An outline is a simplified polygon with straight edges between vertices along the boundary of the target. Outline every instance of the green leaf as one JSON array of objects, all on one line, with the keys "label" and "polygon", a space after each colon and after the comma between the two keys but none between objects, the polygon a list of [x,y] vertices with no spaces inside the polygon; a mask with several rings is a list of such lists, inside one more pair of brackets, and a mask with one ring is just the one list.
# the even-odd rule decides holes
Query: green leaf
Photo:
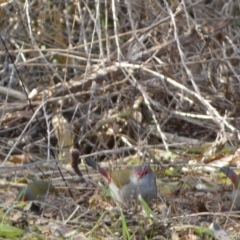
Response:
[{"label": "green leaf", "polygon": [[127,225],[126,220],[122,211],[121,212],[121,218],[122,224],[123,238],[125,240],[130,240],[132,239],[128,230],[128,226]]},{"label": "green leaf", "polygon": [[138,198],[143,208],[143,209],[145,212],[148,218],[155,216],[154,215],[154,213],[148,205],[144,200],[141,195],[138,195]]},{"label": "green leaf", "polygon": [[13,238],[21,235],[25,232],[24,231],[18,228],[12,226],[1,224],[0,225],[0,237]]}]

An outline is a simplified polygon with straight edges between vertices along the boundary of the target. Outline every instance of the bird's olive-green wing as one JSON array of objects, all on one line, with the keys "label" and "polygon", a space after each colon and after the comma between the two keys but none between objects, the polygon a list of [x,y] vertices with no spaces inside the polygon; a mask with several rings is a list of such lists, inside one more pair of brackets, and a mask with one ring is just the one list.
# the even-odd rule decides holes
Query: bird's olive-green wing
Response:
[{"label": "bird's olive-green wing", "polygon": [[128,169],[122,169],[114,171],[111,174],[111,181],[113,181],[118,188],[120,188],[125,185],[129,183],[130,179],[130,175],[132,174],[132,170]]}]

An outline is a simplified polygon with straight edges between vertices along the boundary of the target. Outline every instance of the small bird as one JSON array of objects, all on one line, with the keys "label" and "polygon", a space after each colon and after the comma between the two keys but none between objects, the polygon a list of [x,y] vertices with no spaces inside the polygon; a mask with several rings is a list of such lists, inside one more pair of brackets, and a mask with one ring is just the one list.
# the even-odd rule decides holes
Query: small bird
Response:
[{"label": "small bird", "polygon": [[221,171],[231,180],[234,186],[234,189],[231,195],[230,196],[231,198],[234,202],[235,207],[238,209],[240,209],[240,176],[233,171],[233,170],[228,167],[221,167],[220,170]]},{"label": "small bird", "polygon": [[46,196],[48,192],[53,193],[56,195],[58,195],[58,191],[49,181],[37,180],[38,181],[34,181],[27,184],[27,186],[22,188],[19,192],[16,198],[16,200],[21,201],[32,201],[36,200],[42,202],[44,201]]},{"label": "small bird", "polygon": [[141,194],[142,198],[147,202],[157,197],[157,192],[156,177],[149,164],[145,164],[137,166],[132,169],[127,169],[113,170],[110,174],[89,157],[84,160],[88,166],[90,166],[99,172],[105,179],[108,184],[114,198],[119,202],[125,205],[130,203],[132,199],[137,199],[139,194]]}]

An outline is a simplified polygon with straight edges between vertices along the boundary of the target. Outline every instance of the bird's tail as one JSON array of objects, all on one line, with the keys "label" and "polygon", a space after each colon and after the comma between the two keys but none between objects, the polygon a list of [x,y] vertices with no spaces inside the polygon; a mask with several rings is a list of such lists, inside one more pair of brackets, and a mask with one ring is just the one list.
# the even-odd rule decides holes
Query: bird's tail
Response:
[{"label": "bird's tail", "polygon": [[239,188],[239,182],[240,178],[239,175],[236,174],[231,168],[227,167],[221,167],[220,170],[221,171],[231,180],[235,187],[235,188]]},{"label": "bird's tail", "polygon": [[86,157],[85,160],[86,164],[96,170],[98,170],[100,166],[90,157]]},{"label": "bird's tail", "polygon": [[111,180],[109,175],[105,169],[104,169],[98,164],[93,160],[92,159],[91,157],[86,157],[85,160],[86,164],[96,170],[107,179],[108,182],[110,183]]}]

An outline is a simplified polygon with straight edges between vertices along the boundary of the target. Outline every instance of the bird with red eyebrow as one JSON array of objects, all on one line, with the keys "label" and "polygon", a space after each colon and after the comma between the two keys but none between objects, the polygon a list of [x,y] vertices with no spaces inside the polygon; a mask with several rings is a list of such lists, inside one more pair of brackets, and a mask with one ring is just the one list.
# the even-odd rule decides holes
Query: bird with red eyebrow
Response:
[{"label": "bird with red eyebrow", "polygon": [[44,202],[48,193],[53,193],[56,195],[58,195],[58,190],[50,183],[52,182],[40,180],[36,180],[27,184],[27,186],[23,187],[18,193],[16,199],[18,201],[22,201],[26,202],[31,201],[37,201],[37,203],[32,203],[31,208],[31,210],[39,212],[41,204],[40,203]]},{"label": "bird with red eyebrow", "polygon": [[148,202],[157,197],[157,192],[156,177],[149,164],[144,164],[136,166],[131,169],[121,169],[112,171],[109,173],[103,168],[93,160],[88,156],[85,160],[86,164],[99,172],[103,176],[109,187],[112,195],[115,200],[125,205],[128,205],[132,199],[138,199],[139,193],[145,201]]}]

